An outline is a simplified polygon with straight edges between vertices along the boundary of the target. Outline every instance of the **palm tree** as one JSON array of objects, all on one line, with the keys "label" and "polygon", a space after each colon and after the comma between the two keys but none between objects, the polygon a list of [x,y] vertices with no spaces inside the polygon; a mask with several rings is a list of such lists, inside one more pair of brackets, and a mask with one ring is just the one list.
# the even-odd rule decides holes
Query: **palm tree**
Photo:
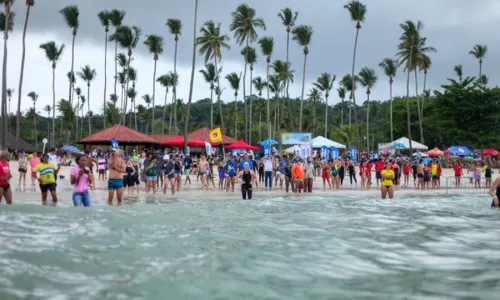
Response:
[{"label": "palm tree", "polygon": [[[50,105],[46,105],[44,108],[44,111],[47,112],[47,117],[50,118],[50,112],[52,111],[52,107]],[[50,122],[48,122],[48,126],[47,135],[50,136]]]},{"label": "palm tree", "polygon": [[485,58],[487,53],[488,48],[487,45],[482,45],[478,44],[474,46],[474,47],[469,53],[469,55],[473,55],[479,62],[479,77],[477,78],[481,78],[482,74],[482,66],[483,58]]},{"label": "palm tree", "polygon": [[47,59],[52,63],[53,79],[52,83],[53,101],[52,110],[53,114],[52,119],[52,134],[51,145],[54,146],[55,144],[55,110],[56,106],[55,99],[56,98],[55,93],[55,72],[56,66],[62,55],[65,45],[63,44],[59,47],[52,41],[43,44],[39,47],[44,50]]},{"label": "palm tree", "polygon": [[313,31],[311,26],[302,25],[293,29],[292,33],[293,35],[293,40],[297,41],[298,44],[303,47],[304,58],[303,75],[302,87],[301,98],[301,102],[299,120],[299,132],[302,132],[302,121],[303,109],[304,91],[305,87],[306,69],[307,56],[309,52],[309,45],[311,42]]},{"label": "palm tree", "polygon": [[[227,75],[226,74],[226,79],[227,79],[231,87],[234,91],[235,101],[235,114],[237,115],[238,110],[237,107],[237,99],[238,93],[240,86],[240,81],[241,73],[239,77],[238,74],[234,72]],[[234,130],[234,135],[236,139],[238,135],[237,132],[237,124],[236,119],[235,117]]]},{"label": "palm tree", "polygon": [[[246,49],[248,50],[250,42],[255,42],[258,37],[256,29],[261,29],[266,30],[266,26],[264,20],[261,18],[257,18],[256,15],[255,9],[251,8],[246,4],[240,4],[232,14],[232,22],[230,26],[230,30],[234,32],[234,36],[237,42],[240,46],[246,42]],[[244,102],[246,105],[246,73],[248,61],[248,51],[246,51],[245,58],[245,65],[243,79],[243,96]],[[248,120],[246,114],[247,110],[245,108],[245,130],[248,138],[248,129],[247,131]]]},{"label": "palm tree", "polygon": [[83,138],[84,135],[83,133],[84,123],[84,115],[83,111],[85,106],[86,101],[86,97],[83,95],[81,95],[80,98],[80,103],[81,101],[80,107],[78,107],[79,112],[81,117],[80,134]]},{"label": "palm tree", "polygon": [[389,77],[390,91],[390,98],[389,102],[390,106],[390,131],[391,141],[393,141],[394,140],[393,135],[393,103],[392,90],[393,80],[396,75],[399,62],[390,58],[385,58],[381,63],[380,61],[379,66],[383,71],[386,76]]},{"label": "palm tree", "polygon": [[275,131],[279,130],[278,126],[278,122],[279,102],[279,93],[281,89],[281,80],[278,75],[274,75],[269,77],[268,87],[272,93],[273,92],[275,95],[275,106],[274,123],[274,127]]},{"label": "palm tree", "polygon": [[269,79],[269,71],[272,53],[273,53],[274,45],[274,41],[272,37],[263,37],[259,42],[263,55],[266,56],[266,64],[267,62],[266,72],[267,94],[267,109],[268,139],[271,139],[271,132],[270,111],[270,107],[269,86],[268,87]]},{"label": "palm tree", "polygon": [[165,88],[166,90],[164,104],[163,111],[162,134],[164,134],[164,132],[166,121],[166,116],[167,100],[168,96],[169,88],[172,84],[171,80],[172,80],[169,74],[166,74],[159,77],[158,76],[157,82],[159,82],[161,86]]},{"label": "palm tree", "polygon": [[314,86],[325,94],[325,135],[323,136],[327,137],[328,119],[328,101],[329,93],[333,87],[333,82],[335,81],[336,77],[335,75],[332,76],[331,74],[327,73],[322,73],[320,77],[318,77],[317,81],[313,83]]},{"label": "palm tree", "polygon": [[119,53],[116,59],[118,63],[122,69],[122,72],[118,73],[117,77],[122,89],[121,92],[120,107],[120,111],[121,115],[120,122],[121,123],[124,118],[125,110],[126,112],[124,98],[125,100],[125,86],[129,73],[128,75],[127,63],[128,65],[127,56],[123,53]]},{"label": "palm tree", "polygon": [[485,86],[486,88],[486,84],[487,85],[489,81],[489,77],[488,77],[484,74],[479,78],[478,78],[477,82],[481,85]]},{"label": "palm tree", "polygon": [[[278,15],[286,29],[287,35],[286,59],[287,66],[290,62],[289,59],[289,53],[290,33],[291,31],[294,26],[298,16],[298,12],[294,12],[289,8],[285,8],[281,10],[281,11]],[[290,82],[287,78],[285,85],[286,83],[286,97],[288,100],[289,113],[291,116],[291,104],[289,94],[289,86]],[[292,122],[291,121],[292,129],[293,131],[293,118],[291,118]]]},{"label": "palm tree", "polygon": [[215,65],[210,63],[205,65],[206,69],[204,70],[200,70],[200,72],[203,76],[206,82],[210,85],[211,95],[211,100],[210,119],[210,128],[214,128],[213,123],[213,93],[215,88],[214,83],[215,82],[219,72],[216,71],[215,66]]},{"label": "palm tree", "polygon": [[[256,48],[249,47],[245,47],[242,51],[241,53],[246,61],[246,63],[250,65],[250,83],[252,83],[253,79],[253,74],[254,64],[256,63],[257,59],[257,55],[255,49]],[[249,129],[248,138],[250,145],[251,143],[251,136],[250,132],[252,131],[252,125],[253,121],[252,116],[252,107],[253,103],[252,84],[250,84],[250,98],[249,119]],[[246,102],[245,100],[245,104],[246,106]]]},{"label": "palm tree", "polygon": [[127,96],[130,100],[131,101],[131,105],[134,115],[135,130],[138,130],[137,123],[137,117],[135,107],[135,99],[137,95],[137,93],[135,89],[135,87],[133,87],[127,91]]},{"label": "palm tree", "polygon": [[[14,89],[9,89],[11,88],[7,89],[8,107],[7,118],[10,118],[11,106],[11,100],[13,95],[15,91]],[[7,131],[11,127],[10,120],[9,121],[7,124]]]},{"label": "palm tree", "polygon": [[68,100],[62,99],[58,102],[58,103],[57,107],[62,116],[61,128],[62,130],[62,123],[67,124],[66,131],[67,132],[66,137],[66,142],[68,145],[69,141],[69,135],[71,131],[72,127],[72,123],[71,123],[74,118],[74,112],[73,108]]},{"label": "palm tree", "polygon": [[[64,7],[60,12],[63,16],[67,25],[72,31],[73,38],[72,41],[72,52],[71,73],[74,73],[74,52],[76,35],[79,28],[79,10],[77,5],[69,5]],[[71,105],[72,103],[72,85],[70,82],[69,89],[69,94],[68,98]]]},{"label": "palm tree", "polygon": [[[286,62],[279,60],[275,60],[277,61],[274,61],[271,67],[272,67],[280,82],[280,87],[279,91],[280,91],[286,88],[286,82],[288,81],[293,83],[294,81],[294,71],[290,69],[290,63],[286,64]],[[282,111],[280,115],[280,110],[277,111],[278,117],[278,124],[277,128],[280,129],[284,118],[284,111]],[[291,120],[292,119],[292,115],[290,109],[289,110],[289,119]],[[278,101],[277,105],[279,108],[279,103]]]},{"label": "palm tree", "polygon": [[[312,88],[309,93],[308,98],[311,104],[311,108],[313,112],[313,125],[312,130],[314,136],[315,129],[316,117],[316,110],[317,106],[321,101],[321,96],[320,91],[316,88]],[[326,118],[325,120],[325,125],[326,123]]]},{"label": "palm tree", "polygon": [[[119,45],[123,48],[127,49],[128,60],[127,61],[127,69],[131,68],[130,67],[131,58],[133,53],[133,49],[135,49],[139,41],[140,35],[141,35],[141,31],[139,27],[135,26],[131,28],[127,26],[120,26],[115,33],[110,36],[110,41],[117,41]],[[125,96],[125,104],[124,109],[123,120],[123,124],[125,124],[127,102],[127,98]],[[126,80],[126,90],[128,90],[129,80]]]},{"label": "palm tree", "polygon": [[[175,46],[174,57],[174,74],[177,74],[177,52],[179,36],[183,34],[181,33],[182,29],[182,23],[180,19],[168,19],[166,24],[171,34],[174,35]],[[173,98],[177,100],[176,86],[174,86],[173,89]],[[176,128],[176,134],[178,130],[176,126]],[[176,124],[177,126],[177,121]]]},{"label": "palm tree", "polygon": [[359,79],[357,75],[354,76],[354,86],[352,85],[353,81],[350,74],[346,74],[342,79],[340,82],[340,85],[345,88],[347,92],[349,92],[350,95],[349,108],[348,126],[351,126],[351,118],[352,112],[351,114],[353,95],[354,95],[357,88],[357,84],[356,83]]},{"label": "palm tree", "polygon": [[[91,81],[93,81],[97,75],[95,69],[91,69],[89,65],[85,65],[87,66],[81,68],[81,71],[76,74],[81,78],[81,79],[87,83],[87,99],[88,109],[90,112],[90,89]],[[89,136],[91,133],[91,114],[88,114],[88,116]]]},{"label": "palm tree", "polygon": [[259,76],[252,80],[252,82],[256,90],[258,91],[259,97],[260,99],[262,96],[262,92],[267,86],[267,82],[262,80],[263,79]]},{"label": "palm tree", "polygon": [[344,125],[344,101],[347,93],[347,89],[343,86],[339,86],[341,87],[337,88],[338,95],[341,100],[341,120],[340,125]]},{"label": "palm tree", "polygon": [[[419,69],[419,71],[424,71],[424,78],[423,89],[421,106],[419,112],[420,124],[421,138],[421,142],[423,143],[424,142],[423,135],[423,125],[422,125],[424,117],[424,102],[425,98],[427,73],[432,64],[430,57],[424,54],[424,55],[420,56],[417,62],[417,65]],[[418,98],[418,89],[417,84],[416,85],[416,94]],[[416,83],[417,83],[417,73],[415,69],[415,75]]]},{"label": "palm tree", "polygon": [[367,153],[369,150],[369,115],[370,107],[369,105],[371,89],[375,86],[376,83],[378,78],[375,74],[375,73],[374,69],[373,69],[365,67],[360,70],[358,77],[359,75],[359,82],[360,82],[362,86],[366,88],[367,100],[367,129],[366,133],[367,147]]},{"label": "palm tree", "polygon": [[[23,30],[22,47],[21,70],[20,73],[18,93],[18,103],[16,123],[16,142],[20,136],[20,122],[21,114],[20,112],[21,106],[22,88],[23,84],[24,70],[26,51],[26,35],[30,12],[31,7],[35,5],[35,0],[26,0],[26,5],[27,7],[24,28]],[[9,113],[10,111],[10,103],[9,105]]]},{"label": "palm tree", "polygon": [[110,97],[110,101],[106,104],[105,109],[105,117],[110,125],[112,125],[117,124],[119,119],[120,119],[120,110],[116,107],[116,103],[118,99],[117,95],[111,93]]},{"label": "palm tree", "polygon": [[8,118],[7,113],[7,41],[10,33],[13,29],[14,18],[15,14],[11,10],[11,5],[13,4],[13,0],[1,0],[0,4],[4,4],[5,12],[0,15],[0,25],[1,29],[4,33],[4,55],[3,59],[2,80],[2,90],[1,113],[2,117],[1,128],[2,128],[0,146],[1,144],[2,149],[6,149],[7,122]]},{"label": "palm tree", "polygon": [[156,75],[157,61],[159,57],[160,56],[158,55],[163,53],[164,40],[163,37],[155,35],[149,35],[144,42],[144,45],[146,45],[150,53],[153,54],[154,60],[153,84],[153,97],[152,126],[152,132],[154,133],[155,132],[154,128],[155,112],[155,99]]},{"label": "palm tree", "polygon": [[29,93],[28,96],[31,100],[33,103],[33,112],[35,112],[33,120],[34,132],[36,148],[38,148],[37,137],[36,120],[36,103],[39,95],[32,91],[32,92]]},{"label": "palm tree", "polygon": [[79,119],[78,121],[79,115],[78,111],[79,111],[81,95],[82,93],[81,88],[78,87],[74,89],[77,96],[77,102],[76,109],[77,113],[76,120],[76,134],[75,136],[78,141],[79,123]]},{"label": "palm tree", "polygon": [[[125,11],[121,11],[116,9],[113,9],[110,13],[109,18],[111,23],[114,28],[115,26],[115,33],[113,34],[117,34],[118,28],[122,26],[122,23],[126,13]],[[115,39],[112,40],[111,38],[108,40],[116,42],[115,43],[115,54],[114,52],[115,64],[114,85],[114,95],[117,95],[116,86],[117,88],[118,72],[117,60],[118,50],[118,41]]]},{"label": "palm tree", "polygon": [[196,36],[197,24],[198,2],[198,0],[195,0],[194,15],[193,39],[193,44],[192,65],[190,83],[190,88],[187,106],[186,107],[186,112],[184,126],[184,152],[187,153],[187,143],[188,127],[190,107],[191,105],[193,93],[194,80],[194,76],[196,64],[196,52],[197,40]]},{"label": "palm tree", "polygon": [[454,71],[458,78],[459,78],[459,82],[462,83],[463,71],[463,67],[460,63],[459,65],[454,66]]},{"label": "palm tree", "polygon": [[[351,75],[351,87],[355,87],[355,82],[356,78],[355,73],[355,63],[357,46],[359,31],[361,28],[361,23],[365,21],[365,15],[367,11],[367,6],[356,0],[352,0],[347,4],[343,7],[349,11],[351,18],[356,24],[356,31],[354,47],[352,68]],[[357,111],[357,107],[355,97],[355,89],[351,89],[351,93],[350,98],[354,107],[354,114],[357,139],[357,143],[358,149],[360,146],[360,138],[358,122]]]},{"label": "palm tree", "polygon": [[[106,104],[106,99],[107,91],[106,93],[107,81],[107,52],[108,36],[109,28],[111,24],[111,14],[109,11],[105,10],[98,13],[98,17],[100,21],[102,26],[104,26],[105,30],[105,53],[104,58],[105,56],[104,63],[104,83],[103,104],[103,111],[104,111]],[[103,128],[106,128],[106,119],[104,116],[103,121]]]},{"label": "palm tree", "polygon": [[354,143],[354,139],[357,131],[355,127],[353,126],[342,126],[340,127],[335,129],[335,131],[339,136],[342,142],[346,145],[346,149],[349,149],[352,144]]}]

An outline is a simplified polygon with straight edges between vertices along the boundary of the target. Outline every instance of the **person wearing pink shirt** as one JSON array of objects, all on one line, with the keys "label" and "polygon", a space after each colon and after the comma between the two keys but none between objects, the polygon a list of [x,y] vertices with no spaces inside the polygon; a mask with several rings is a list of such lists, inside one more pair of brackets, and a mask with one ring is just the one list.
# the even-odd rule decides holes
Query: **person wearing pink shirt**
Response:
[{"label": "person wearing pink shirt", "polygon": [[83,155],[76,158],[77,165],[70,170],[70,180],[72,185],[74,185],[74,189],[72,197],[75,208],[82,205],[86,207],[91,206],[91,201],[88,189],[89,189],[89,184],[92,184],[92,176],[90,176],[90,168],[86,167],[87,161],[87,157]]},{"label": "person wearing pink shirt", "polygon": [[32,182],[32,186],[35,186],[36,174],[36,172],[34,172],[34,168],[40,163],[40,161],[38,157],[36,152],[34,152],[32,157],[30,160],[31,178]]}]

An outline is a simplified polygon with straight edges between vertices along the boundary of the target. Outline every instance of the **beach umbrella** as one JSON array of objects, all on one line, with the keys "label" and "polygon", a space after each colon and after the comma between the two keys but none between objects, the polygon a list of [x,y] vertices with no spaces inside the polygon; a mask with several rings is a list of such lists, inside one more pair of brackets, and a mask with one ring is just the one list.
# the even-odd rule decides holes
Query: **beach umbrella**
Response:
[{"label": "beach umbrella", "polygon": [[61,148],[61,150],[71,154],[83,155],[84,153],[84,152],[80,150],[76,147],[71,145],[66,145]]},{"label": "beach umbrella", "polygon": [[274,140],[270,139],[267,140],[263,141],[259,144],[262,145],[276,145],[279,143]]},{"label": "beach umbrella", "polygon": [[469,161],[473,161],[474,159],[474,158],[470,156],[466,156],[465,155],[464,160]]}]

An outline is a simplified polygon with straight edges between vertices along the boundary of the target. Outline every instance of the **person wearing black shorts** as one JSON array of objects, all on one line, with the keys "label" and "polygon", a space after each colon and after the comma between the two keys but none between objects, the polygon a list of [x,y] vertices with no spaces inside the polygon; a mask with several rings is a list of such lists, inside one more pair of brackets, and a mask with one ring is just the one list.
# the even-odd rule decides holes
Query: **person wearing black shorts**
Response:
[{"label": "person wearing black shorts", "polygon": [[136,185],[136,178],[135,180],[136,171],[133,165],[132,157],[128,159],[126,166],[126,171],[125,169],[126,174],[123,177],[123,183],[124,187],[127,187],[127,190],[128,194],[133,194],[135,183]]}]

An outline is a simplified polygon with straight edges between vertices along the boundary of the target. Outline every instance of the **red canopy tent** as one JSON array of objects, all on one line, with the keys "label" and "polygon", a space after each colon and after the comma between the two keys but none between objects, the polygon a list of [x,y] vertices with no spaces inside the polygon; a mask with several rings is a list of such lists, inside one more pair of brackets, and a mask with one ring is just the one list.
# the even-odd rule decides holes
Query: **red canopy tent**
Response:
[{"label": "red canopy tent", "polygon": [[495,150],[493,149],[489,149],[485,151],[482,154],[482,155],[487,156],[493,156],[498,154],[499,153]]},{"label": "red canopy tent", "polygon": [[249,150],[253,150],[258,151],[260,148],[257,146],[252,146],[245,143],[243,139],[242,139],[237,142],[228,146],[225,146],[224,149],[234,149]]},{"label": "red canopy tent", "polygon": [[[206,143],[204,139],[200,137],[200,138],[196,139],[198,140],[192,141],[188,141],[188,146],[191,147],[205,147]],[[213,145],[211,142],[210,144],[213,146]]]},{"label": "red canopy tent", "polygon": [[174,138],[163,142],[159,145],[165,146],[182,147],[184,146],[184,139],[180,136],[175,136]]},{"label": "red canopy tent", "polygon": [[444,155],[444,151],[441,151],[439,148],[435,147],[435,148],[429,151],[424,153],[424,154],[428,154],[427,155],[436,157],[437,156],[442,156]]}]

